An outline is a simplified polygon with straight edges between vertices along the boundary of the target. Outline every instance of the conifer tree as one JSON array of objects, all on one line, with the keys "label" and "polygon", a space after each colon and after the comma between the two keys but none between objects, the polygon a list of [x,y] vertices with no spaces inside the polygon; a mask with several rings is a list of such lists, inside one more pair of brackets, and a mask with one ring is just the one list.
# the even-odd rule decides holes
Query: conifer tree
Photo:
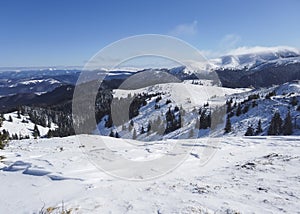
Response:
[{"label": "conifer tree", "polygon": [[275,112],[275,113],[272,118],[270,126],[268,130],[268,135],[280,135],[282,131],[282,120],[280,116],[279,112]]},{"label": "conifer tree", "polygon": [[112,129],[109,135],[111,137],[115,137],[115,134]]},{"label": "conifer tree", "polygon": [[36,124],[34,126],[33,133],[34,139],[37,139],[37,137],[40,137],[40,132]]},{"label": "conifer tree", "polygon": [[253,126],[248,126],[247,131],[246,130],[245,136],[253,136],[254,135],[254,131],[252,127]]},{"label": "conifer tree", "polygon": [[147,130],[148,134],[151,130],[151,124],[152,123],[148,122]]},{"label": "conifer tree", "polygon": [[263,132],[261,124],[261,120],[259,120],[258,123],[255,134],[257,135]]},{"label": "conifer tree", "polygon": [[143,125],[141,129],[141,134],[144,134],[145,132]]},{"label": "conifer tree", "polygon": [[241,104],[239,103],[237,107],[236,114],[236,116],[240,116],[242,112],[241,108]]},{"label": "conifer tree", "polygon": [[53,133],[51,129],[49,129],[47,133],[47,138],[52,138],[53,137]]},{"label": "conifer tree", "polygon": [[132,139],[136,139],[137,138],[137,134],[135,129],[134,128],[133,133]]},{"label": "conifer tree", "polygon": [[17,114],[17,118],[20,119],[21,119],[20,110],[18,108]]},{"label": "conifer tree", "polygon": [[287,115],[284,121],[284,123],[282,129],[284,135],[291,135],[293,132],[292,117],[291,119],[290,111],[288,111]]},{"label": "conifer tree", "polygon": [[227,133],[231,132],[231,122],[229,117],[227,115],[225,127],[224,129],[225,133]]}]

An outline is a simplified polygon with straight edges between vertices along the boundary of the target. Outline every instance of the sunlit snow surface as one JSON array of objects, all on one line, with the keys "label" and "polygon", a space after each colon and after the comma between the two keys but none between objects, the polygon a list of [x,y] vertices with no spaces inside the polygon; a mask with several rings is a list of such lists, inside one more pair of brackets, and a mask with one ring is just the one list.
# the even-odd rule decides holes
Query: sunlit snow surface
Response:
[{"label": "sunlit snow surface", "polygon": [[[77,137],[73,137],[32,140],[11,141],[8,147],[1,151],[0,174],[1,191],[0,198],[0,213],[37,213],[43,208],[64,206],[64,209],[72,209],[74,213],[218,213],[297,213],[300,209],[300,137],[237,137],[185,140],[172,140],[183,147],[188,147],[195,143],[194,149],[189,153],[186,161],[173,171],[157,179],[136,182],[115,178],[98,169],[83,152],[92,148],[86,147],[83,151],[82,144],[77,141]],[[138,141],[132,142],[132,146],[125,149],[121,139],[103,137],[104,142],[120,155],[129,158],[133,157],[135,161],[156,157],[155,155],[166,153],[166,145],[170,142],[164,141],[158,142],[145,146],[143,141],[137,146]],[[220,142],[214,149],[216,153],[204,167],[201,160],[201,155],[204,149],[211,146],[215,142]],[[92,143],[99,136],[85,135],[81,137]],[[115,168],[114,170],[127,170],[123,168]]]}]

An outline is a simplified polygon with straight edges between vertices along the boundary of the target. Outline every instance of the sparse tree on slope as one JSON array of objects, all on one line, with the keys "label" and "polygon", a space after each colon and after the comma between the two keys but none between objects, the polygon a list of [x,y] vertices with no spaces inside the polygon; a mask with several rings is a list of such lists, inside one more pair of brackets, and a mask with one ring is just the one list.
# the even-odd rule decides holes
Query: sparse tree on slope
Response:
[{"label": "sparse tree on slope", "polygon": [[286,119],[285,117],[284,123],[282,128],[284,136],[285,135],[291,135],[293,132],[292,117],[291,119],[290,110],[287,114]]},{"label": "sparse tree on slope", "polygon": [[254,131],[252,127],[253,126],[248,126],[247,131],[246,130],[245,136],[253,136],[254,135]]},{"label": "sparse tree on slope", "polygon": [[36,124],[34,125],[33,134],[34,138],[37,139],[37,137],[40,137],[40,132]]},{"label": "sparse tree on slope", "polygon": [[261,124],[261,120],[259,120],[258,123],[255,134],[257,135],[263,132]]},{"label": "sparse tree on slope", "polygon": [[133,133],[132,139],[136,139],[137,137],[137,133],[135,129],[134,128]]},{"label": "sparse tree on slope", "polygon": [[280,116],[279,112],[275,112],[275,113],[271,121],[270,127],[269,127],[268,131],[268,135],[280,135],[282,131],[282,120]]},{"label": "sparse tree on slope", "polygon": [[227,133],[231,132],[231,122],[229,117],[227,115],[225,127],[224,129],[225,133]]}]

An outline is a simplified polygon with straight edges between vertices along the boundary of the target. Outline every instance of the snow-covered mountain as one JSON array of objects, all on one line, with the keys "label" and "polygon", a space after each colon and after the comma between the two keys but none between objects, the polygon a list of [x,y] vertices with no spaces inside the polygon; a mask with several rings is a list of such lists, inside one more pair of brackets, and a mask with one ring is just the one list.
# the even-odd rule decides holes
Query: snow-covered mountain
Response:
[{"label": "snow-covered mountain", "polygon": [[229,69],[240,70],[245,69],[255,71],[253,70],[258,70],[265,66],[274,66],[291,64],[300,62],[300,50],[295,48],[289,47],[255,47],[251,48],[240,48],[232,51],[227,55],[223,56],[219,58],[213,59],[210,61],[215,69]]}]

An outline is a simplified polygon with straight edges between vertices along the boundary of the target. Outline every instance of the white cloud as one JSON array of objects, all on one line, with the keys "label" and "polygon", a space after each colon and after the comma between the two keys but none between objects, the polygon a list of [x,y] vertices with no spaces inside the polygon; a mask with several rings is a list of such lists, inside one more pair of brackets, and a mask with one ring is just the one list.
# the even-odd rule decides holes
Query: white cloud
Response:
[{"label": "white cloud", "polygon": [[175,36],[188,36],[195,35],[197,32],[197,27],[198,23],[196,20],[191,23],[180,24],[176,26],[173,30],[171,30],[169,34]]},{"label": "white cloud", "polygon": [[237,47],[241,40],[241,37],[239,35],[233,34],[228,34],[224,36],[221,40],[219,46],[220,46],[220,50],[221,50],[225,51],[224,50],[228,51],[229,50]]},{"label": "white cloud", "polygon": [[240,55],[253,53],[270,52],[276,52],[285,50],[294,52],[299,53],[300,53],[300,50],[296,48],[285,46],[268,47],[258,46],[250,47],[245,46],[241,47],[228,51],[226,55]]}]

